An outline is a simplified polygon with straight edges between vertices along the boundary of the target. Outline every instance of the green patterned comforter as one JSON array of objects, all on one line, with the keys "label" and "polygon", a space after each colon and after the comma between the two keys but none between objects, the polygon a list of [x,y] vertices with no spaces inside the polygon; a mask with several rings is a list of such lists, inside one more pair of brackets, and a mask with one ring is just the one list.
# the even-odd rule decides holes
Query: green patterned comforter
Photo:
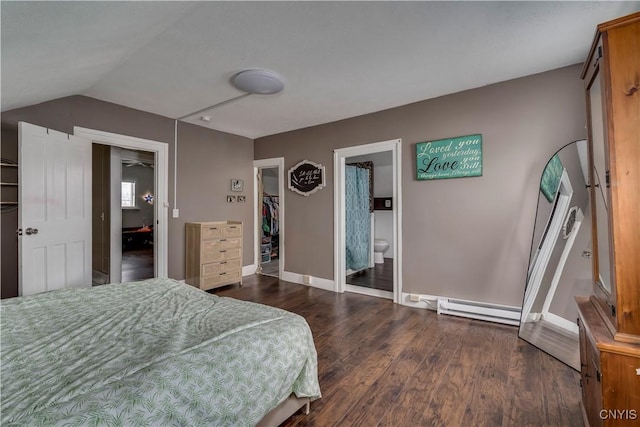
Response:
[{"label": "green patterned comforter", "polygon": [[321,397],[317,377],[317,357],[309,326],[302,317],[277,308],[210,295],[192,287],[169,279],[152,279],[147,281],[104,286],[90,289],[57,291],[1,301],[1,422],[2,426],[29,425],[190,426],[254,425],[267,413],[293,392],[299,397]]}]

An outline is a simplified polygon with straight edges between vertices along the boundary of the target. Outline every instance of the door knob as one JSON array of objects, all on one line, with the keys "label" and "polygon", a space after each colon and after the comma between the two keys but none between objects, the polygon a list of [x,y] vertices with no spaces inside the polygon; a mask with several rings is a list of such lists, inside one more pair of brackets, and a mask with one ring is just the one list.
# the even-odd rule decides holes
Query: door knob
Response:
[{"label": "door knob", "polygon": [[28,228],[25,230],[25,234],[28,235],[34,235],[38,233],[38,229],[32,228]]}]

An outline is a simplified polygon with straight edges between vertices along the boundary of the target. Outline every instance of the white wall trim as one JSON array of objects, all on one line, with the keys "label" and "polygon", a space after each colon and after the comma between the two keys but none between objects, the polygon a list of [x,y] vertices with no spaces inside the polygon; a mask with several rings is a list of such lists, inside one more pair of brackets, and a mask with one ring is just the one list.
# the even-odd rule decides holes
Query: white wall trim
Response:
[{"label": "white wall trim", "polygon": [[579,328],[577,324],[560,316],[556,315],[552,313],[543,313],[543,319],[548,322],[577,335],[579,334]]},{"label": "white wall trim", "polygon": [[257,264],[253,263],[255,264],[247,265],[242,267],[242,275],[243,277],[250,276],[255,274],[257,269]]},{"label": "white wall trim", "polygon": [[534,259],[531,265],[531,273],[528,281],[526,285],[525,296],[521,314],[521,319],[526,319],[533,306],[539,292],[542,281],[556,243],[558,239],[569,208],[573,193],[572,187],[567,173],[565,168],[562,174],[559,189],[556,195],[557,201],[557,205],[554,214],[549,218],[546,228],[547,231],[540,250],[536,252]]},{"label": "white wall trim", "polygon": [[436,311],[440,314],[452,315],[510,325],[518,325],[520,316],[520,306],[512,306],[500,304],[463,300],[451,297],[402,293],[401,304],[405,306],[426,309]]},{"label": "white wall trim", "polygon": [[359,286],[354,286],[346,283],[345,291],[359,294],[364,295],[376,297],[380,298],[393,299],[393,292],[390,292],[382,290],[365,287]]},{"label": "white wall trim", "polygon": [[[122,211],[120,194],[110,190],[110,237],[109,278],[108,283],[122,283]],[[111,189],[118,188],[122,179],[122,148],[114,146],[110,150],[110,182],[109,184]]]},{"label": "white wall trim", "polygon": [[333,292],[335,291],[334,287],[335,287],[334,281],[332,280],[310,276],[310,283],[304,283],[304,275],[287,271],[283,271],[282,275],[281,280],[293,283],[300,284],[321,289]]},{"label": "white wall trim", "polygon": [[278,168],[279,226],[279,251],[278,255],[279,261],[279,277],[282,278],[285,264],[285,189],[284,166],[284,157],[254,160],[253,164],[254,168],[253,178],[254,182],[254,206],[253,210],[254,228],[254,256],[255,272],[260,264],[261,255],[260,250],[261,236],[262,236],[258,218],[259,196],[258,181],[257,177],[259,168]]},{"label": "white wall trim", "polygon": [[[581,226],[584,216],[581,210],[578,207],[576,215],[576,221],[566,242],[559,260],[551,282],[550,288],[545,299],[541,312],[545,317],[549,312],[550,307],[554,297],[566,263],[574,244],[577,235]],[[563,225],[566,221],[566,216],[563,220]]]},{"label": "white wall trim", "polygon": [[402,164],[401,153],[402,144],[401,139],[390,140],[339,149],[334,150],[334,291],[341,293],[348,289],[346,284],[345,247],[345,218],[344,214],[345,194],[345,159],[350,157],[388,151],[392,151],[393,177],[393,262],[394,266],[393,279],[394,286],[393,299],[394,303],[401,303],[402,287],[402,172],[401,168]]},{"label": "white wall trim", "polygon": [[168,209],[169,205],[168,198],[168,151],[169,147],[167,143],[86,128],[74,126],[74,135],[86,138],[93,142],[125,148],[153,152],[155,156],[155,169],[156,173],[155,192],[155,213],[157,222],[154,226],[154,241],[156,242],[154,254],[155,276],[163,278],[168,277]]}]

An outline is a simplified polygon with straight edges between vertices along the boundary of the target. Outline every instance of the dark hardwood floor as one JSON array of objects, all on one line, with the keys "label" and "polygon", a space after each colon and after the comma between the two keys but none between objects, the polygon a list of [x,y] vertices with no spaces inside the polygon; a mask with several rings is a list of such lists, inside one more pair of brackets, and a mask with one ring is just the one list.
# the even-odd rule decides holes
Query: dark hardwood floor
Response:
[{"label": "dark hardwood floor", "polygon": [[352,285],[393,292],[393,259],[389,258],[385,258],[383,263],[379,264],[375,264],[373,268],[369,268],[347,276],[346,283]]},{"label": "dark hardwood floor", "polygon": [[323,397],[311,403],[311,414],[295,414],[282,426],[582,426],[579,377],[577,372],[519,338],[515,327],[438,314],[432,311],[395,305],[389,300],[350,293],[339,294],[263,276],[251,276],[244,279],[242,287],[235,285],[214,290],[214,294],[276,306],[300,314],[310,325],[318,353],[319,378]]},{"label": "dark hardwood floor", "polygon": [[146,279],[154,277],[154,269],[153,246],[148,246],[146,247],[124,250],[122,251],[122,282],[128,282]]},{"label": "dark hardwood floor", "polygon": [[279,258],[275,258],[273,259],[267,263],[263,263],[261,264],[262,270],[262,274],[270,276],[277,277],[279,276]]},{"label": "dark hardwood floor", "polygon": [[529,322],[521,324],[519,335],[525,340],[536,345],[539,348],[562,361],[576,370],[580,371],[580,347],[578,335],[561,328],[545,320],[541,320],[537,322]]}]

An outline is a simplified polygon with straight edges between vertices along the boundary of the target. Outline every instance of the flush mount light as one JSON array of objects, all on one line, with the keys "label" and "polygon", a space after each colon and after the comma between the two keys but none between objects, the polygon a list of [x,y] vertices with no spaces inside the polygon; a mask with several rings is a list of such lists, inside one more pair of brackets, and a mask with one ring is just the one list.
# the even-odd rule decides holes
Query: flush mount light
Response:
[{"label": "flush mount light", "polygon": [[244,70],[236,74],[232,77],[231,82],[236,88],[244,92],[252,94],[273,94],[281,92],[284,88],[284,83],[280,75],[273,71],[262,69],[250,69],[248,70]]}]

